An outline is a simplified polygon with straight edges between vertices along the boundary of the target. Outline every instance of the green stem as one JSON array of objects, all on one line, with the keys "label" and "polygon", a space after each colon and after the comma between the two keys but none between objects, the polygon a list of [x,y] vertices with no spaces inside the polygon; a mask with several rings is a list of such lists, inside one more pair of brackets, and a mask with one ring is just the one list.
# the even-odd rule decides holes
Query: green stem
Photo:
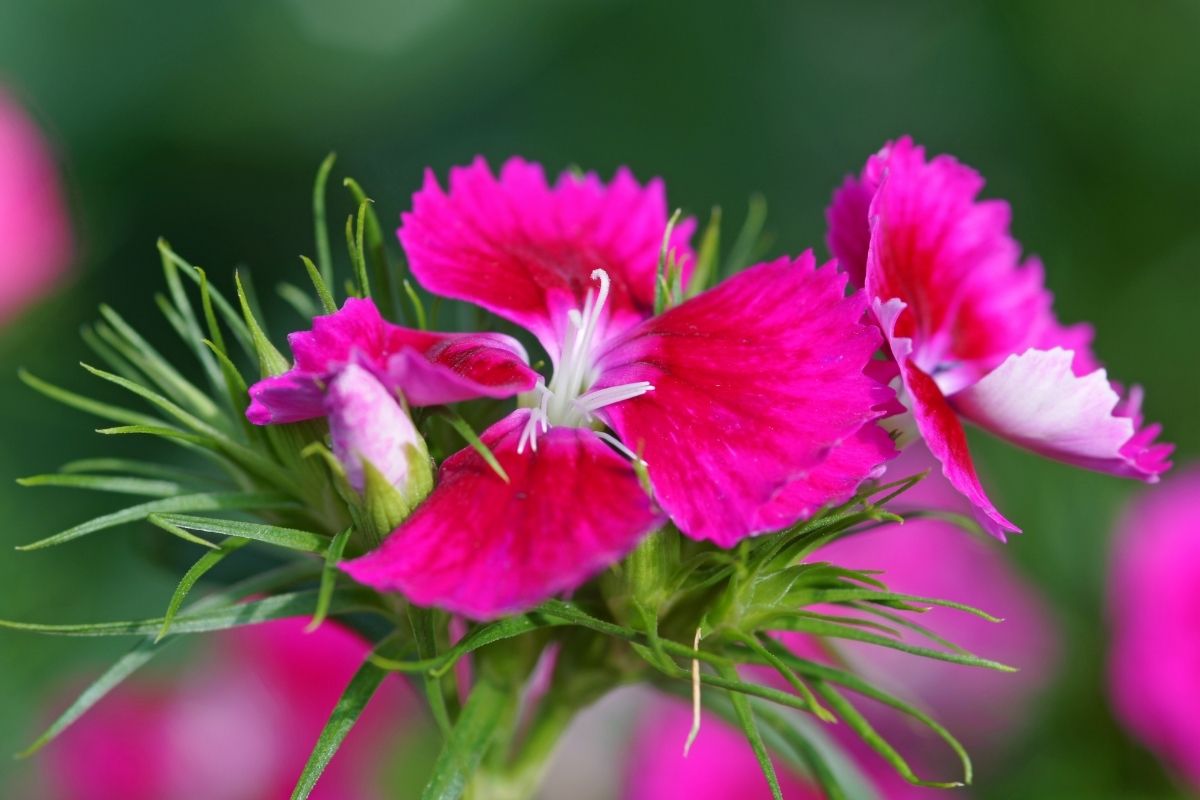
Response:
[{"label": "green stem", "polygon": [[479,769],[464,795],[467,800],[528,800],[534,797],[544,778],[559,743],[580,707],[577,703],[550,694],[540,706],[519,749],[507,765]]}]

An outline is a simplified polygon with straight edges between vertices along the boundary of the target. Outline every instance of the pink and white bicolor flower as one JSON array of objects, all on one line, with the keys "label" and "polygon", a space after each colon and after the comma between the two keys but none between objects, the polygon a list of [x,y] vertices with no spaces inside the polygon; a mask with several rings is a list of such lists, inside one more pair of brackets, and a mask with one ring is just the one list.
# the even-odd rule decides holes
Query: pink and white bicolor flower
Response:
[{"label": "pink and white bicolor flower", "polygon": [[439,333],[405,328],[385,321],[371,300],[350,298],[337,313],[314,318],[312,330],[293,333],[288,338],[296,362],[289,372],[261,380],[250,388],[251,402],[245,415],[256,425],[291,423],[328,416],[333,450],[345,468],[350,484],[363,491],[363,459],[368,461],[396,486],[403,484],[408,472],[407,448],[420,438],[400,400],[412,406],[440,405],[480,397],[506,398],[532,389],[538,376],[528,365],[525,350],[514,338],[494,333]]},{"label": "pink and white bicolor flower", "polygon": [[[449,193],[429,174],[399,232],[414,275],[431,293],[473,302],[533,332],[554,366],[549,382],[539,382],[527,402],[481,435],[509,480],[505,481],[471,448],[444,461],[434,493],[376,551],[342,566],[354,579],[377,588],[402,592],[418,605],[437,605],[475,618],[498,617],[577,586],[627,553],[644,535],[671,520],[686,536],[729,546],[750,535],[780,529],[825,504],[846,499],[894,453],[890,438],[874,422],[893,393],[863,371],[881,341],[877,331],[861,322],[866,299],[844,294],[845,278],[830,265],[817,270],[811,253],[758,265],[704,293],[654,316],[654,283],[668,213],[661,181],[641,186],[623,169],[606,185],[593,175],[564,175],[551,187],[539,166],[513,158],[496,177],[482,160],[451,172]],[[669,240],[688,276],[693,258],[688,242],[694,222],[685,219]],[[640,457],[646,464],[654,498],[644,492],[631,459]]]},{"label": "pink and white bicolor flower", "polygon": [[923,149],[906,137],[888,145],[869,159],[859,178],[850,177],[835,194],[827,214],[829,246],[855,284],[864,287],[899,370],[900,395],[918,430],[953,486],[976,505],[986,526],[998,536],[1020,530],[996,510],[980,484],[971,459],[960,416],[998,436],[1040,454],[1081,467],[1152,482],[1169,467],[1170,445],[1155,443],[1160,427],[1142,424],[1138,386],[1122,397],[1120,386],[1111,383],[1091,351],[1092,330],[1088,325],[1062,326],[1055,317],[1038,259],[1020,260],[1020,248],[1009,232],[1010,209],[1005,201],[976,199],[984,183],[975,171],[944,154],[927,160]]}]

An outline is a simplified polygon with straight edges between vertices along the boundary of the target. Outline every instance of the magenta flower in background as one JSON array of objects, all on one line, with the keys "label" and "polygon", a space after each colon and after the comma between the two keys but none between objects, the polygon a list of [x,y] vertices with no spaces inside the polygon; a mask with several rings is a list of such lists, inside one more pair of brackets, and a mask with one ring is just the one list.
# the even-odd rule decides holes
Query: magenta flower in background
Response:
[{"label": "magenta flower in background", "polygon": [[1192,466],[1134,502],[1123,516],[1112,551],[1109,596],[1112,637],[1110,656],[1110,689],[1115,712],[1130,732],[1200,791],[1200,660],[1200,468]]},{"label": "magenta flower in background", "polygon": [[[343,566],[357,580],[380,589],[401,591],[417,604],[441,606],[476,618],[494,617],[575,587],[628,552],[643,535],[671,519],[686,536],[729,546],[747,536],[783,527],[828,502],[845,499],[894,452],[889,437],[874,422],[892,393],[863,371],[880,342],[876,331],[860,323],[866,301],[844,295],[845,279],[830,266],[817,270],[811,254],[760,264],[655,317],[654,281],[668,213],[661,181],[641,186],[623,169],[607,186],[594,175],[565,174],[551,187],[539,166],[512,158],[496,177],[482,160],[452,171],[447,193],[430,173],[399,233],[414,275],[432,293],[475,303],[533,332],[554,365],[550,381],[539,381],[527,403],[481,435],[507,474],[505,481],[470,448],[444,462],[435,492],[378,550]],[[693,257],[687,243],[694,224],[686,219],[670,238],[687,280]],[[640,486],[631,460],[637,453],[646,463],[654,500]]]},{"label": "magenta flower in background", "polygon": [[57,166],[40,132],[16,101],[0,86],[0,324],[5,323],[26,306],[45,294],[63,278],[72,256],[72,241],[69,219],[61,190]]},{"label": "magenta flower in background", "polygon": [[[654,698],[638,723],[629,752],[623,800],[768,800],[772,795],[750,747],[741,733],[711,713],[704,713],[700,734],[685,759],[682,749],[692,725],[691,708],[685,703],[675,699]],[[822,793],[804,780],[793,775],[777,763],[777,771],[784,797],[788,800],[820,800]]]},{"label": "magenta flower in background", "polygon": [[1031,258],[1021,263],[1019,246],[1009,233],[1010,208],[1004,201],[976,199],[984,181],[975,171],[946,155],[927,160],[923,149],[906,137],[889,144],[869,159],[859,178],[850,178],[835,194],[828,214],[830,247],[856,284],[864,287],[901,373],[902,396],[923,439],[942,464],[946,477],[982,512],[985,523],[997,535],[1019,530],[993,506],[979,483],[959,416],[1001,437],[1040,454],[1086,468],[1151,481],[1168,468],[1171,446],[1154,443],[1160,426],[1142,426],[1139,388],[1124,394],[1108,378],[1090,350],[1092,331],[1088,325],[1062,327],[1053,314],[1040,262]]},{"label": "magenta flower in background", "polygon": [[[45,752],[45,798],[52,800],[269,800],[289,796],[322,727],[369,648],[355,636],[329,622],[311,634],[304,633],[305,620],[284,620],[212,635],[217,645],[203,659],[167,680],[163,677],[125,682],[62,734]],[[409,701],[399,680],[389,680],[376,696],[310,796],[327,800],[384,800],[373,784],[397,719],[405,713]]]},{"label": "magenta flower in background", "polygon": [[[881,571],[880,577],[893,591],[944,598],[976,606],[1005,619],[1000,625],[954,610],[936,607],[916,621],[966,649],[1019,668],[1018,673],[1000,673],[939,662],[854,642],[839,642],[838,653],[869,682],[926,711],[961,739],[974,758],[985,763],[998,757],[1014,735],[1029,722],[1033,702],[1052,677],[1058,656],[1054,627],[1047,603],[1007,562],[1000,544],[970,536],[949,522],[925,518],[844,538],[815,552],[808,561],[828,561],[849,569]],[[658,703],[642,718],[629,772],[629,798],[678,798],[769,797],[766,783],[743,736],[716,720],[706,720],[687,760],[680,755],[691,723],[690,710],[683,703]],[[874,728],[886,737],[923,778],[953,780],[958,765],[948,747],[927,730],[890,708],[864,700],[859,704]],[[822,727],[885,800],[931,799],[948,796],[946,791],[911,786],[842,724]],[[891,507],[966,511],[962,497],[935,471],[897,501]],[[888,470],[906,476],[937,465],[933,458],[919,445],[906,451]],[[800,634],[781,635],[799,656],[821,660],[827,657]],[[797,787],[795,798],[821,797],[813,788]],[[906,633],[903,640],[928,647],[928,641]]]}]

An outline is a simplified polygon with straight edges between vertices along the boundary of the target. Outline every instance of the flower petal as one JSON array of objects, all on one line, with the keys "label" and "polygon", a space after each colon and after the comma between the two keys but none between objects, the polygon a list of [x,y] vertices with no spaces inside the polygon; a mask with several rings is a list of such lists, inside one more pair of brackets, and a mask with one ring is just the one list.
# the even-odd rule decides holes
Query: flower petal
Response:
[{"label": "flower petal", "polygon": [[987,496],[980,483],[970,455],[965,432],[954,409],[949,404],[935,380],[912,362],[912,340],[895,334],[896,323],[905,309],[905,303],[895,299],[885,303],[876,299],[873,303],[873,310],[899,369],[905,396],[917,429],[929,450],[941,464],[943,474],[953,487],[967,498],[977,510],[980,521],[986,529],[1003,541],[1007,532],[1021,531],[998,511]]},{"label": "flower petal", "polygon": [[[790,524],[815,506],[838,499],[845,486],[863,480],[893,453],[890,443],[843,466],[836,487],[823,487],[813,477],[832,451],[878,417],[892,391],[863,373],[879,343],[878,331],[860,322],[865,307],[861,295],[844,297],[846,278],[831,264],[816,270],[811,252],[794,261],[786,258],[752,267],[712,289],[641,324],[599,356],[597,389],[640,381],[651,382],[654,391],[601,409],[599,413],[631,450],[640,451],[648,463],[656,498],[685,535],[729,547],[744,537]],[[787,485],[797,481],[808,484],[805,491],[780,494]],[[799,501],[793,506],[783,502],[793,496]]]},{"label": "flower petal", "polygon": [[1121,400],[1102,368],[1081,377],[1071,368],[1076,354],[1061,348],[1029,351],[1010,357],[980,381],[951,396],[951,403],[962,415],[993,434],[1045,456],[1094,470],[1152,481],[1169,466],[1162,445],[1154,445],[1152,441],[1158,429],[1135,430],[1136,407],[1118,410]]},{"label": "flower petal", "polygon": [[827,244],[830,251],[837,260],[840,268],[848,274],[852,285],[861,288],[865,283],[866,264],[870,239],[869,208],[877,186],[865,178],[847,177],[842,186],[835,192],[830,205],[826,211],[827,233]]},{"label": "flower petal", "polygon": [[520,409],[486,430],[482,437],[510,478],[503,481],[473,449],[464,449],[442,464],[437,489],[377,550],[342,566],[354,579],[378,589],[399,591],[418,605],[438,606],[477,619],[488,619],[530,607],[551,596],[574,588],[630,551],[642,536],[662,523],[662,518],[639,484],[632,466],[588,429],[553,427],[538,437],[536,451],[517,452],[518,440],[530,413]]},{"label": "flower petal", "polygon": [[402,393],[413,406],[436,405],[483,397],[505,398],[533,388],[539,376],[528,366],[525,350],[514,338],[494,333],[441,333],[404,328],[383,320],[372,300],[349,298],[337,313],[314,318],[312,330],[290,334],[289,343],[295,357],[295,367],[285,374],[264,379],[251,387],[247,418],[256,425],[287,423],[323,416],[323,386],[340,370],[352,362],[368,370],[390,391]]},{"label": "flower petal", "polygon": [[[1010,212],[1007,202],[976,199],[984,183],[978,173],[947,155],[926,160],[924,150],[906,137],[889,144],[869,160],[861,184],[877,186],[869,211],[871,233],[865,282],[869,295],[882,301],[901,299],[907,309],[897,322],[897,335],[912,338],[916,365],[929,374],[939,371],[937,379],[944,391],[951,392],[977,379],[1010,355],[1040,345],[1060,327],[1052,312],[1052,295],[1045,289],[1042,265],[1035,259],[1020,262],[1020,248],[1009,232]],[[939,372],[948,363],[958,367],[952,374]]]},{"label": "flower petal", "polygon": [[[565,172],[551,188],[541,166],[515,157],[504,164],[498,179],[481,157],[469,166],[451,169],[448,194],[429,171],[423,188],[414,197],[412,212],[403,214],[399,236],[409,258],[412,271],[425,288],[439,295],[473,302],[535,333],[556,364],[569,310],[582,307],[596,268],[606,269],[611,280],[609,329],[614,333],[653,313],[656,271],[667,218],[665,191],[660,179],[640,186],[628,170],[621,169],[607,186],[594,173],[578,176]],[[687,219],[677,225],[670,240],[687,274],[694,260],[689,243],[695,220]]]},{"label": "flower petal", "polygon": [[364,487],[364,462],[368,462],[393,486],[402,488],[406,485],[409,471],[409,447],[422,448],[421,439],[408,415],[389,391],[367,370],[352,364],[342,370],[330,381],[324,402],[329,422],[330,436],[334,453],[345,469],[347,480],[354,489],[361,492]]}]

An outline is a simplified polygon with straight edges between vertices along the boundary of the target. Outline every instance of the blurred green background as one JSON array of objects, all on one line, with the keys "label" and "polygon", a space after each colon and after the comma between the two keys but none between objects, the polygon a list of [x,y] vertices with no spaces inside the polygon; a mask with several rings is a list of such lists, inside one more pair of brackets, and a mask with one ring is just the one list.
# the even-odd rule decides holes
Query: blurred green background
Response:
[{"label": "blurred green background", "polygon": [[[47,403],[15,380],[18,365],[72,389],[96,389],[75,363],[89,355],[76,334],[103,300],[169,345],[152,297],[161,284],[155,241],[160,235],[216,277],[249,264],[263,293],[281,277],[302,280],[297,254],[313,252],[309,207],[312,174],[327,150],[340,153],[334,177],[357,176],[386,220],[396,219],[428,164],[441,172],[480,153],[495,161],[519,153],[557,170],[575,163],[608,175],[619,164],[667,179],[671,202],[702,216],[715,204],[737,223],[752,191],[767,196],[776,252],[825,251],[823,210],[833,188],[886,139],[908,132],[935,152],[952,152],[985,173],[989,195],[1012,201],[1017,238],[1044,259],[1062,318],[1096,323],[1099,350],[1114,377],[1145,384],[1149,417],[1163,421],[1183,463],[1200,449],[1193,328],[1200,279],[1196,189],[1200,174],[1200,5],[1193,0],[1092,3],[1053,0],[692,4],[547,0],[325,3],[315,0],[179,3],[2,0],[0,4],[0,75],[49,133],[63,165],[80,246],[74,282],[0,333],[0,588],[0,617],[64,621],[153,616],[161,611],[177,576],[146,559],[147,531],[125,527],[55,550],[16,555],[8,546],[47,535],[114,506],[114,500],[53,489],[18,489],[12,480],[115,448],[91,433],[95,421]],[[1110,717],[1104,691],[1106,549],[1114,517],[1136,486],[1059,467],[980,438],[979,459],[998,505],[1027,530],[1009,545],[1013,558],[1053,599],[1063,630],[1066,665],[1028,734],[1006,760],[981,774],[974,796],[989,798],[1165,798],[1181,796],[1151,758],[1123,736]],[[92,675],[125,647],[117,642],[46,639],[3,633],[0,644],[0,754],[24,745],[68,684]],[[0,758],[0,786],[32,766]]]}]

